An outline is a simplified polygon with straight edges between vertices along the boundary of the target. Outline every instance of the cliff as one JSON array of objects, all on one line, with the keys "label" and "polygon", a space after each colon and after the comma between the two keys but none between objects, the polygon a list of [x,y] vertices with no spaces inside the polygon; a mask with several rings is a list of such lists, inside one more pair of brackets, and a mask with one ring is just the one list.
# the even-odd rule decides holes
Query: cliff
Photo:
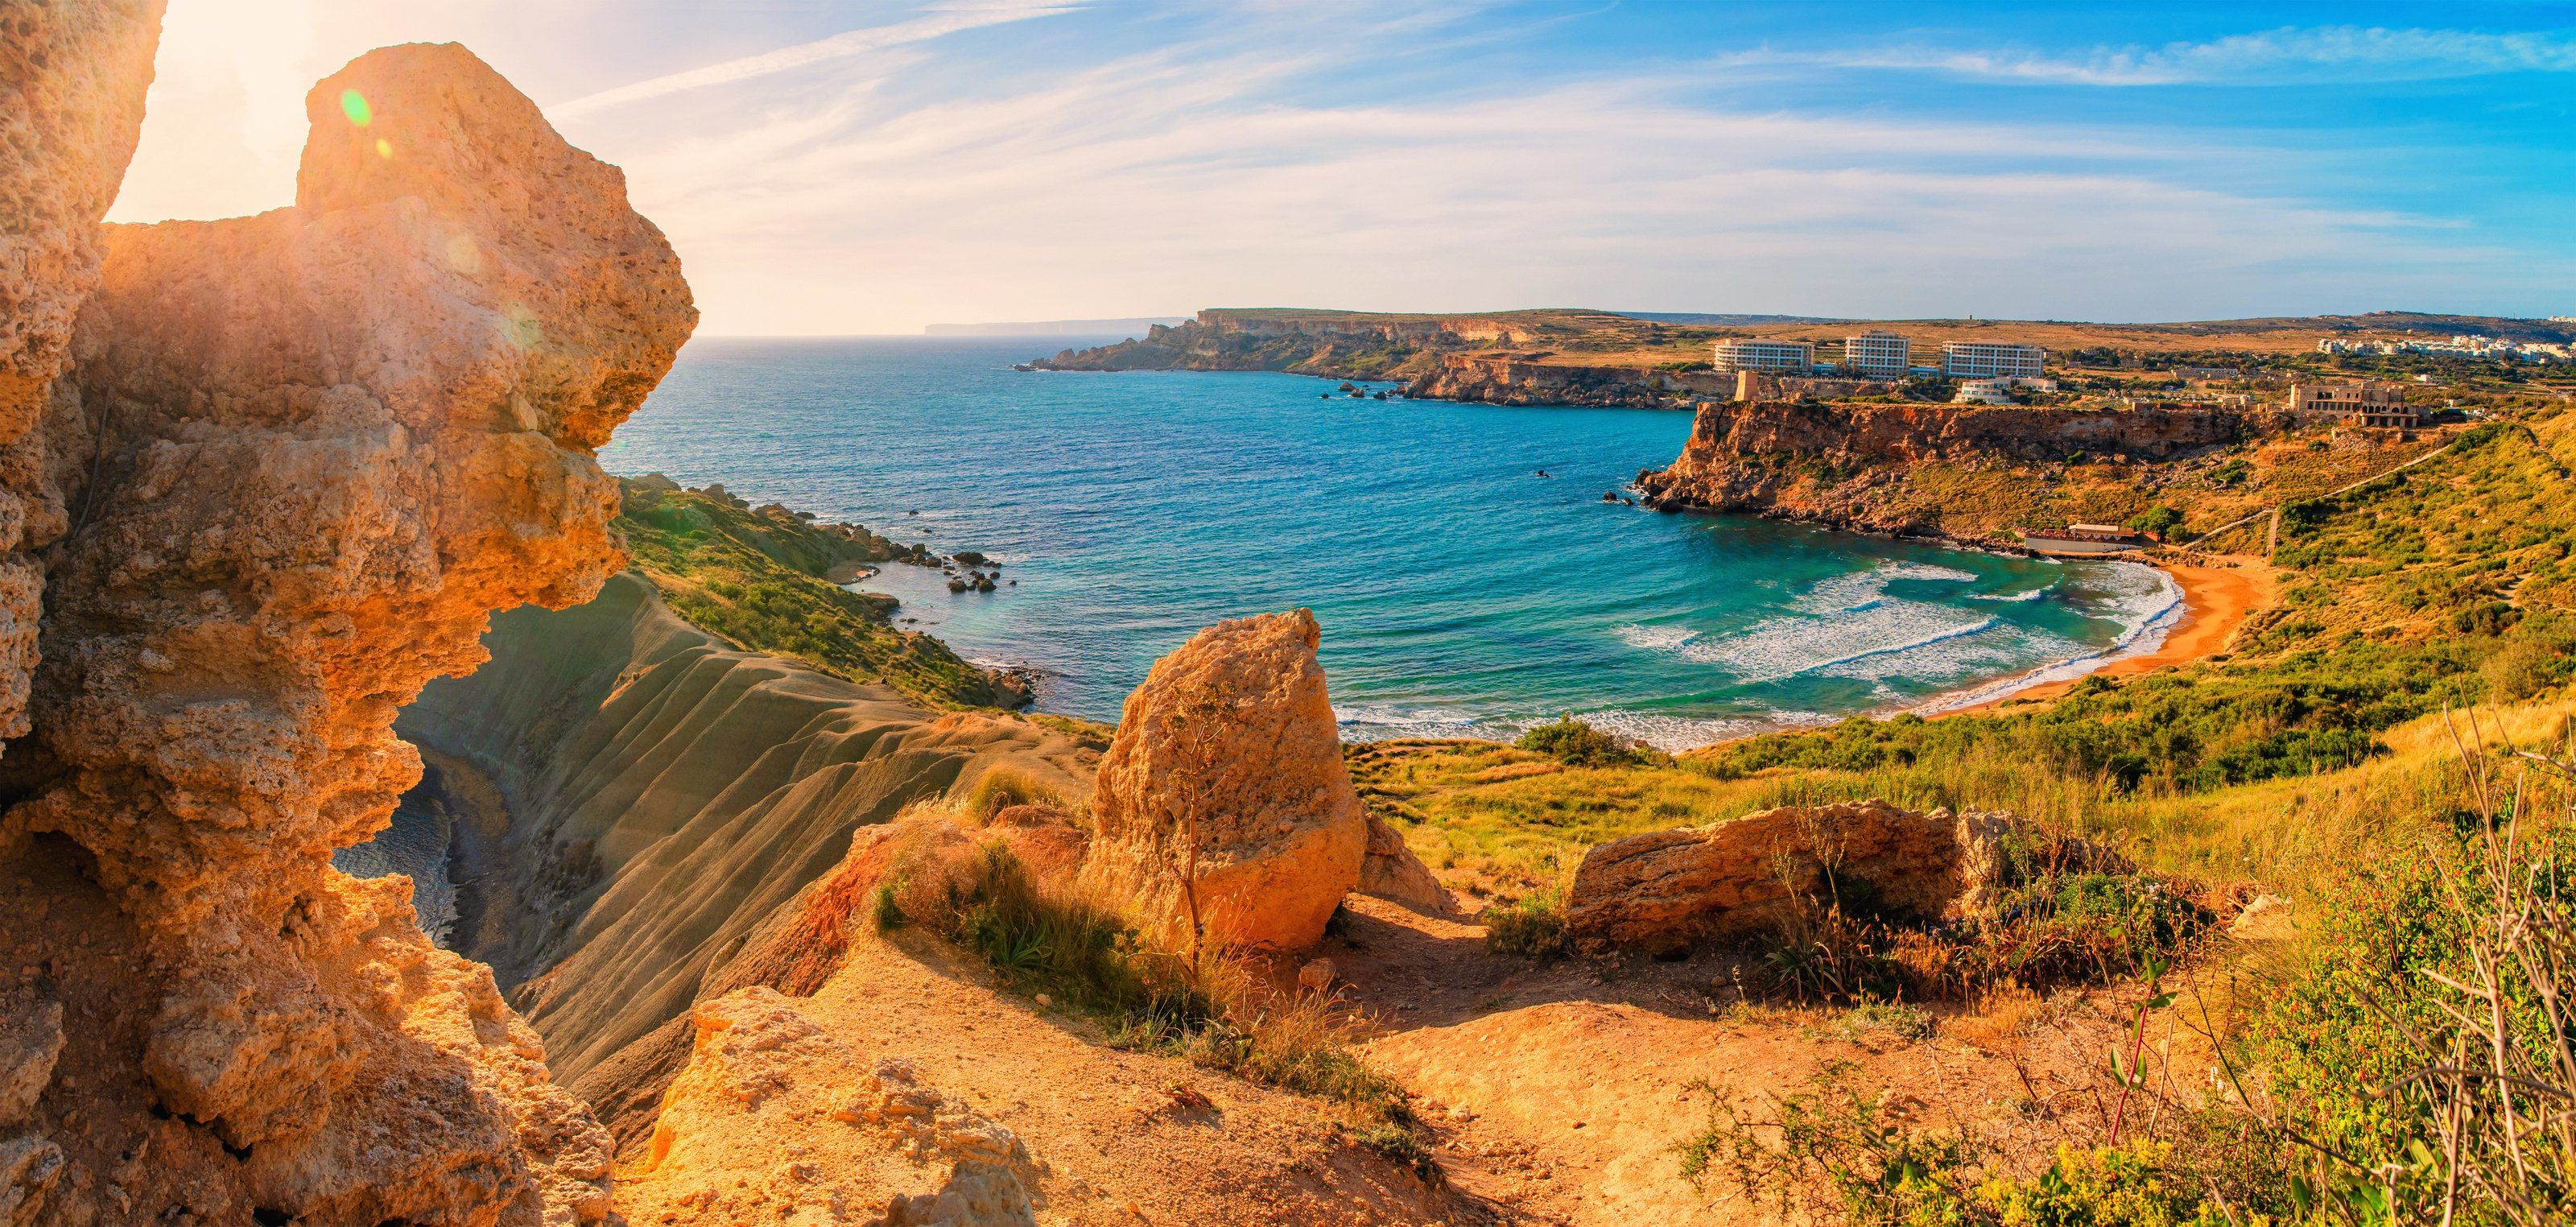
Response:
[{"label": "cliff", "polygon": [[774,503],[758,509],[716,486],[687,491],[663,478],[627,482],[617,527],[636,572],[648,578],[680,618],[739,647],[784,656],[855,682],[882,682],[929,706],[1022,706],[1031,698],[1026,685],[1013,676],[969,664],[933,636],[898,629],[888,622],[894,599],[843,588],[869,563],[893,561],[935,567],[941,560],[924,545],[900,545],[857,525],[815,523]]},{"label": "cliff", "polygon": [[1029,364],[1038,369],[1069,371],[1179,370],[1216,371],[1281,371],[1344,379],[1411,379],[1433,373],[1449,355],[1501,346],[1547,345],[1609,354],[1652,345],[1696,344],[1714,331],[1673,328],[1638,318],[1582,309],[1539,310],[1456,315],[1370,313],[1297,309],[1207,309],[1181,325],[1152,327],[1145,337],[1087,350],[1067,350]]},{"label": "cliff", "polygon": [[1408,397],[1512,405],[1567,405],[1600,407],[1685,408],[1692,396],[1728,395],[1735,376],[1711,371],[1680,371],[1635,367],[1575,365],[1537,362],[1510,355],[1448,354],[1429,366],[1404,390]]},{"label": "cliff", "polygon": [[2145,507],[2156,488],[2139,482],[2134,466],[2200,461],[2278,423],[2235,412],[2152,409],[2129,411],[1965,405],[1774,402],[1703,402],[1682,455],[1667,468],[1640,473],[1636,485],[1656,509],[1748,512],[1863,530],[2016,544],[2008,529],[2088,517],[2118,519]]},{"label": "cliff", "polygon": [[8,537],[44,551],[43,627],[27,657],[31,584],[9,582],[0,693],[29,695],[0,769],[0,1006],[13,1018],[76,1018],[33,1054],[51,1080],[0,1128],[15,1155],[0,1200],[49,1222],[274,1221],[470,1224],[593,1221],[607,1214],[608,1140],[580,1103],[551,1083],[536,1036],[504,1005],[488,970],[434,947],[419,932],[400,879],[358,882],[329,868],[328,852],[380,830],[421,764],[390,731],[396,710],[433,677],[472,670],[489,610],[585,601],[614,567],[615,488],[590,455],[667,370],[696,313],[662,234],[627,207],[621,174],[564,143],[530,102],[459,46],[403,46],[370,53],[314,87],[294,206],[226,221],[97,228],[131,148],[150,64],[157,5],[76,0],[12,15],[0,34],[26,109],[12,112],[10,237],[50,254],[12,266],[12,410],[25,423],[29,381],[54,376],[7,454]]},{"label": "cliff", "polygon": [[438,789],[459,813],[450,874],[460,880],[453,948],[488,964],[543,1037],[552,1068],[631,1144],[648,1133],[661,1092],[689,1054],[691,1007],[741,986],[778,983],[768,938],[795,916],[800,895],[844,857],[854,832],[1006,766],[1069,796],[1083,792],[1089,763],[1072,739],[1011,716],[927,713],[891,687],[850,682],[785,660],[737,650],[673,617],[650,582],[629,573],[611,578],[597,600],[560,612],[529,608],[498,615],[484,641],[493,659],[470,676],[433,682],[399,718],[398,731],[438,759]]}]

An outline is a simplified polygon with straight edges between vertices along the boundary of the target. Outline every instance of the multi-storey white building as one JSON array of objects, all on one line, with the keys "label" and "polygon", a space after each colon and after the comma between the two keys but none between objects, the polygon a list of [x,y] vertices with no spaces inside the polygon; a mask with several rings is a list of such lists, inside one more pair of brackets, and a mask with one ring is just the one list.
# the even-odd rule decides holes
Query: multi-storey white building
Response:
[{"label": "multi-storey white building", "polygon": [[1950,342],[1944,345],[1943,372],[1953,378],[1969,379],[1999,377],[2041,377],[2047,353],[2040,346],[2017,343]]},{"label": "multi-storey white building", "polygon": [[1862,374],[1885,377],[1903,377],[1910,371],[1910,343],[1904,336],[1888,331],[1874,329],[1859,335],[1846,337],[1844,345],[1844,366]]},{"label": "multi-storey white building", "polygon": [[1812,343],[1801,341],[1726,339],[1715,343],[1714,366],[1721,371],[1768,370],[1788,370],[1807,371],[1814,366],[1814,347]]}]

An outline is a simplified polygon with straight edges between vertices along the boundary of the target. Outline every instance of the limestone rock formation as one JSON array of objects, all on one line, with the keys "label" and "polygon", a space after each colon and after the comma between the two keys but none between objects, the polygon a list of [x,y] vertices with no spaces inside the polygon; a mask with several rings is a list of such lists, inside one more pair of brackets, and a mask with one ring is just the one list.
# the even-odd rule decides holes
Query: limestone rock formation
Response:
[{"label": "limestone rock formation", "polygon": [[[1191,893],[1211,942],[1291,951],[1313,945],[1342,897],[1358,885],[1368,838],[1366,816],[1350,781],[1317,652],[1321,632],[1311,613],[1301,610],[1218,623],[1159,661],[1126,701],[1117,735],[1101,763],[1093,799],[1094,835],[1084,877],[1114,897],[1131,898],[1168,934],[1188,934]],[[1195,872],[1194,892],[1183,890],[1184,876]]]},{"label": "limestone rock formation", "polygon": [[157,38],[163,0],[81,0],[69,3],[11,6],[0,22],[0,226],[0,738],[28,732],[25,713],[35,658],[43,578],[31,554],[58,539],[66,529],[63,491],[48,472],[49,450],[30,436],[54,394],[54,383],[68,368],[75,315],[98,283],[103,255],[99,223],[114,200],[137,139]]},{"label": "limestone rock formation", "polygon": [[1782,807],[1712,824],[1636,835],[1593,847],[1581,862],[1566,904],[1568,938],[1587,953],[1630,947],[1661,953],[1759,933],[1778,921],[1795,901],[1865,884],[1881,907],[1936,917],[1978,911],[2003,880],[2002,839],[2014,826],[2010,815],[1909,811],[1875,800],[1815,807]]},{"label": "limestone rock formation", "polygon": [[1907,489],[1911,466],[1934,464],[1958,466],[2053,465],[2081,452],[2162,461],[2198,456],[2277,425],[2264,415],[2182,408],[2097,409],[1961,405],[1712,401],[1700,404],[1690,439],[1673,465],[1638,475],[1637,486],[1656,509],[1755,513],[1840,527],[1899,533],[1927,532],[1926,506]]},{"label": "limestone rock formation", "polygon": [[694,1009],[691,1059],[665,1095],[646,1155],[621,1186],[621,1210],[631,1222],[734,1223],[753,1213],[768,1221],[818,1221],[958,1227],[1036,1227],[1030,1192],[1039,1169],[1025,1145],[1012,1133],[928,1085],[911,1063],[898,1057],[878,1058],[871,1069],[774,990],[756,986],[702,1003]]},{"label": "limestone rock formation", "polygon": [[[530,102],[461,47],[413,45],[374,51],[314,87],[296,205],[248,218],[113,228],[70,347],[77,360],[2,468],[37,496],[0,520],[52,545],[28,730],[0,761],[0,864],[16,863],[0,892],[0,964],[119,967],[121,974],[57,980],[66,1007],[98,1022],[70,1046],[36,1113],[67,1156],[45,1208],[50,1221],[247,1220],[253,1210],[319,1222],[512,1223],[597,1220],[607,1211],[608,1139],[579,1103],[550,1083],[539,1042],[502,1002],[487,969],[432,947],[417,928],[402,879],[356,882],[328,868],[327,853],[380,829],[421,766],[389,725],[427,680],[479,664],[476,638],[493,608],[587,600],[616,561],[607,527],[617,490],[589,455],[665,373],[696,315],[662,234],[627,207],[621,174],[564,143]],[[148,5],[75,0],[0,23],[10,56],[73,74],[33,121],[126,123],[149,81]],[[65,235],[103,208],[132,137],[72,131],[54,175]],[[76,234],[35,275],[55,303],[86,290]],[[76,933],[43,922],[76,905],[98,919]]]},{"label": "limestone rock formation", "polygon": [[[1004,767],[1069,798],[1081,795],[1093,764],[1070,738],[1025,720],[967,712],[927,713],[884,684],[859,684],[781,659],[738,650],[676,618],[643,576],[612,575],[598,599],[564,611],[527,607],[497,615],[483,643],[494,659],[471,676],[436,680],[401,714],[396,730],[436,757],[444,805],[455,812],[458,889],[453,948],[492,966],[504,991],[544,1036],[549,1069],[593,1105],[624,1147],[642,1144],[661,1093],[688,1059],[693,1005],[752,983],[806,993],[831,970],[809,943],[780,931],[803,924],[811,897],[912,803],[958,794],[985,771]],[[1020,829],[1021,817],[1004,810],[992,827]],[[1014,845],[1037,864],[1035,844]]]},{"label": "limestone rock formation", "polygon": [[1397,902],[1418,911],[1434,914],[1447,914],[1458,910],[1453,896],[1404,842],[1402,836],[1373,812],[1367,816],[1367,841],[1357,889],[1363,893]]}]

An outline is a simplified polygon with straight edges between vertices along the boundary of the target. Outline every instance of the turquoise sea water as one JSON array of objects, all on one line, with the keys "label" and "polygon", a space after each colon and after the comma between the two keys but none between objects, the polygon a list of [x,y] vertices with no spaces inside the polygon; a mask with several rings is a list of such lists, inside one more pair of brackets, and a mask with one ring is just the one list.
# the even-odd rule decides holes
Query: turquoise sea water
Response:
[{"label": "turquoise sea water", "polygon": [[1602,493],[1676,457],[1691,427],[1687,413],[1319,398],[1335,383],[1274,373],[1016,373],[1008,365],[1090,339],[892,338],[694,340],[670,376],[600,456],[612,473],[650,472],[865,524],[896,539],[991,554],[1016,586],[952,596],[938,572],[896,564],[859,586],[899,596],[906,616],[974,660],[1042,669],[1041,708],[1109,720],[1153,661],[1214,620],[1306,605],[1324,626],[1323,658],[1346,737],[1504,735],[1567,711],[1673,748],[1754,730],[1947,703],[2038,668],[2065,675],[2158,641],[2180,595],[2158,571],[2123,563],[2052,563],[1731,517],[1679,516],[1599,502]]}]

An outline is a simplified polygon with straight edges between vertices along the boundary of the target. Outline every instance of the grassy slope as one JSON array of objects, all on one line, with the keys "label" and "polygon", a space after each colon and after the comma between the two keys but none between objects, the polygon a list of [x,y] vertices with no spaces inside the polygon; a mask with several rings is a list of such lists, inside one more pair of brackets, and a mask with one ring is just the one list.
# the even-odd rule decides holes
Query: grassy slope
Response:
[{"label": "grassy slope", "polygon": [[942,642],[928,635],[896,629],[888,623],[892,598],[853,593],[824,578],[838,565],[891,558],[902,547],[860,531],[848,538],[796,517],[756,513],[725,497],[686,490],[641,496],[631,491],[616,524],[624,535],[633,568],[652,580],[674,612],[693,625],[744,648],[795,659],[854,681],[885,683],[933,708],[1000,705],[1009,698],[986,672],[962,660]]},{"label": "grassy slope", "polygon": [[[2554,408],[2481,429],[2414,472],[2284,517],[2284,608],[2257,616],[2228,658],[2124,680],[2093,679],[2050,704],[2008,704],[1993,715],[1849,721],[1825,730],[1758,737],[1657,766],[1575,767],[1491,743],[1396,743],[1351,749],[1359,786],[1427,861],[1467,887],[1514,894],[1554,879],[1593,844],[1637,832],[1729,818],[1769,805],[1881,795],[1912,804],[2007,809],[2083,830],[2134,835],[2147,858],[2181,872],[2244,873],[2248,847],[2265,839],[2253,814],[2295,815],[2293,782],[2334,774],[2383,753],[2389,731],[2447,706],[2542,699],[2565,688],[2576,665],[2576,489],[2559,475],[2576,456],[2576,409]],[[2257,467],[2275,499],[2283,488],[2329,489],[2358,464],[2294,447]]]}]

